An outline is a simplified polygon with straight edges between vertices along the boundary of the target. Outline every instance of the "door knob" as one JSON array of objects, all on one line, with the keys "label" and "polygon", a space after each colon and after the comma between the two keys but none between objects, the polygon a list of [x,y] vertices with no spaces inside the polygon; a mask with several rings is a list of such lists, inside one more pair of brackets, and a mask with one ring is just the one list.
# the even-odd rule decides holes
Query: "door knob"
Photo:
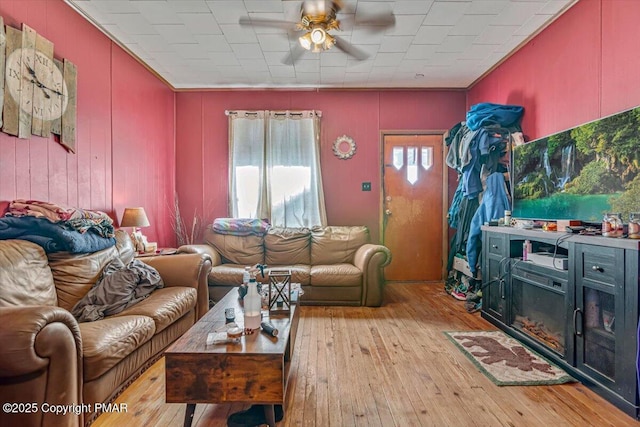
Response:
[{"label": "door knob", "polygon": [[388,202],[390,202],[392,199],[392,197],[390,196],[386,196],[385,200]]},{"label": "door knob", "polygon": [[390,209],[386,209],[385,212],[386,215],[389,216],[392,214],[392,213]]}]

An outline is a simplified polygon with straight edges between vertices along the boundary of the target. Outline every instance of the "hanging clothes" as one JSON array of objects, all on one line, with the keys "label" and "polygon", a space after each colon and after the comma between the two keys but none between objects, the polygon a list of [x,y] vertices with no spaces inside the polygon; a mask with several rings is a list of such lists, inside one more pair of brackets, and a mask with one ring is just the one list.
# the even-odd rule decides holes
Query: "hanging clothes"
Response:
[{"label": "hanging clothes", "polygon": [[476,278],[478,260],[481,249],[481,227],[485,222],[503,217],[505,210],[511,210],[511,204],[508,196],[504,177],[502,173],[496,172],[488,176],[486,184],[486,188],[483,194],[482,201],[471,221],[466,248],[467,258],[471,272]]},{"label": "hanging clothes", "polygon": [[497,125],[504,127],[508,127],[519,121],[524,112],[524,107],[515,105],[507,105],[488,103],[479,103],[471,107],[466,116],[466,123],[470,130],[477,130],[484,126]]}]

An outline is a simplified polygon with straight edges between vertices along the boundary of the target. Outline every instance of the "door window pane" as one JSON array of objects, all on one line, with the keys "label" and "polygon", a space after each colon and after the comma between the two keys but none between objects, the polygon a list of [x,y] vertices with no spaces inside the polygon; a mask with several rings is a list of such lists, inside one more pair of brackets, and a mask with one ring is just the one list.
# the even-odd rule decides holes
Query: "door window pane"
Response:
[{"label": "door window pane", "polygon": [[407,147],[407,178],[408,182],[412,184],[412,185],[416,183],[418,179],[418,166],[417,161],[418,147]]},{"label": "door window pane", "polygon": [[393,147],[392,156],[393,157],[392,161],[393,165],[397,170],[401,169],[404,163],[404,148],[402,147]]},{"label": "door window pane", "polygon": [[421,150],[421,163],[422,167],[426,170],[430,169],[433,164],[433,147],[425,147],[423,146]]}]

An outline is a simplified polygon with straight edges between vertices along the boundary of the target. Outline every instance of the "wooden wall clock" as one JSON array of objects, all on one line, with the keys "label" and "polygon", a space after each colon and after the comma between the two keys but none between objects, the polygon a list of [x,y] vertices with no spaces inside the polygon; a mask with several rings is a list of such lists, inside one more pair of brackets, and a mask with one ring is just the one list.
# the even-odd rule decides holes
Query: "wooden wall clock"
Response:
[{"label": "wooden wall clock", "polygon": [[60,136],[60,143],[71,152],[75,152],[76,114],[76,96],[77,74],[76,67],[68,60],[61,62],[54,59],[53,44],[24,23],[21,30],[6,26],[4,50],[0,47],[4,54],[0,56],[0,68],[5,70],[3,81],[3,101],[0,105],[3,109],[2,132],[22,138],[29,138],[31,134],[46,137],[53,133]]}]

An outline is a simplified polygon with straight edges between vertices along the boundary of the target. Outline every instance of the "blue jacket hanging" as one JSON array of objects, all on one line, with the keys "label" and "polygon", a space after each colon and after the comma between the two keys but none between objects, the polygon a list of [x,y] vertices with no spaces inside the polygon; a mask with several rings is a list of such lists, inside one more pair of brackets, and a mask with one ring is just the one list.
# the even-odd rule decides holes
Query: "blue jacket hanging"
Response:
[{"label": "blue jacket hanging", "polygon": [[476,277],[478,259],[481,246],[481,226],[492,219],[498,219],[504,216],[504,211],[511,209],[509,198],[507,194],[504,177],[502,173],[496,172],[487,177],[486,188],[483,194],[482,201],[471,221],[466,250],[468,263],[471,271]]}]

